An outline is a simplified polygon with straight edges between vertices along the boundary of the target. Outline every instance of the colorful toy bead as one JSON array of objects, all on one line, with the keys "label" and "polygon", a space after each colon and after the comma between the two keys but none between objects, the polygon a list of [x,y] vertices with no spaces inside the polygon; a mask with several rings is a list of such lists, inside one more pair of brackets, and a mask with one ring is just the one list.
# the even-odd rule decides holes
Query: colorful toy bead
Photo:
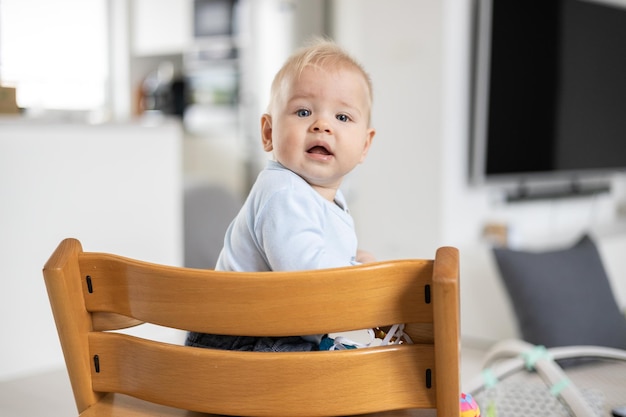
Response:
[{"label": "colorful toy bead", "polygon": [[481,416],[479,407],[474,398],[469,394],[461,393],[460,404],[460,417],[479,417]]}]

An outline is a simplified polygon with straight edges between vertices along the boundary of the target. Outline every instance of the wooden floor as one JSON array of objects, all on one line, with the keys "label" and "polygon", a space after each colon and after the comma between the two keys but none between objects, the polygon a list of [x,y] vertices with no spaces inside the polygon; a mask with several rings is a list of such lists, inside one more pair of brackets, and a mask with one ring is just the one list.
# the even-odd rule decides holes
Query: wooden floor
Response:
[{"label": "wooden floor", "polygon": [[[0,381],[0,416],[5,417],[69,417],[77,415],[72,393],[66,372],[63,368],[60,369],[8,381]],[[480,372],[481,359],[484,352],[480,350],[464,348],[462,354],[461,382],[468,381]]]}]

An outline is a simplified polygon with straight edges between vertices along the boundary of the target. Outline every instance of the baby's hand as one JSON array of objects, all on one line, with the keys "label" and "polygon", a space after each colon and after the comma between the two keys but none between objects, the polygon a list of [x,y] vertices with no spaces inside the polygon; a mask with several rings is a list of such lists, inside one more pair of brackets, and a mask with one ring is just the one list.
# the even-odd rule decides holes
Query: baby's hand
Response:
[{"label": "baby's hand", "polygon": [[360,263],[365,263],[374,262],[377,260],[376,259],[372,253],[362,250],[358,249],[357,252],[356,261]]}]

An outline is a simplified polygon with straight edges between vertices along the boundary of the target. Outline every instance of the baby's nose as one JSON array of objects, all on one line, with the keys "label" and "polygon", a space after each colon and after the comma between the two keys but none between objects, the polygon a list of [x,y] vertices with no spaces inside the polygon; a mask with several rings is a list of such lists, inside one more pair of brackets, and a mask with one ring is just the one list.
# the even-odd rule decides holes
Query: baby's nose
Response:
[{"label": "baby's nose", "polygon": [[312,130],[315,132],[324,132],[329,133],[331,132],[331,128],[329,124],[324,120],[322,119],[318,119],[312,126]]}]

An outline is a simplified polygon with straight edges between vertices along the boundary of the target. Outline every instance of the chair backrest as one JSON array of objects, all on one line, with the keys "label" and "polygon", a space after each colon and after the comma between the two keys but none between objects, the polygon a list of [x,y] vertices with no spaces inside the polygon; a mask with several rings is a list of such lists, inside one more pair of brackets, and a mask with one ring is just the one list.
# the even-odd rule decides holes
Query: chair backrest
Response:
[{"label": "chair backrest", "polygon": [[[346,415],[409,408],[434,408],[439,417],[459,417],[459,321],[458,250],[450,247],[438,248],[435,260],[403,260],[316,271],[244,273],[192,269],[153,264],[109,254],[84,252],[79,241],[67,238],[58,247],[45,265],[43,272],[78,410],[82,412],[110,392],[122,393],[148,401],[199,412],[256,416],[319,416]],[[229,351],[180,346],[109,331],[135,325],[141,321],[179,329],[219,334],[266,336],[283,336],[340,332],[406,323],[405,331],[415,343],[371,348],[331,351],[271,353]]]}]

